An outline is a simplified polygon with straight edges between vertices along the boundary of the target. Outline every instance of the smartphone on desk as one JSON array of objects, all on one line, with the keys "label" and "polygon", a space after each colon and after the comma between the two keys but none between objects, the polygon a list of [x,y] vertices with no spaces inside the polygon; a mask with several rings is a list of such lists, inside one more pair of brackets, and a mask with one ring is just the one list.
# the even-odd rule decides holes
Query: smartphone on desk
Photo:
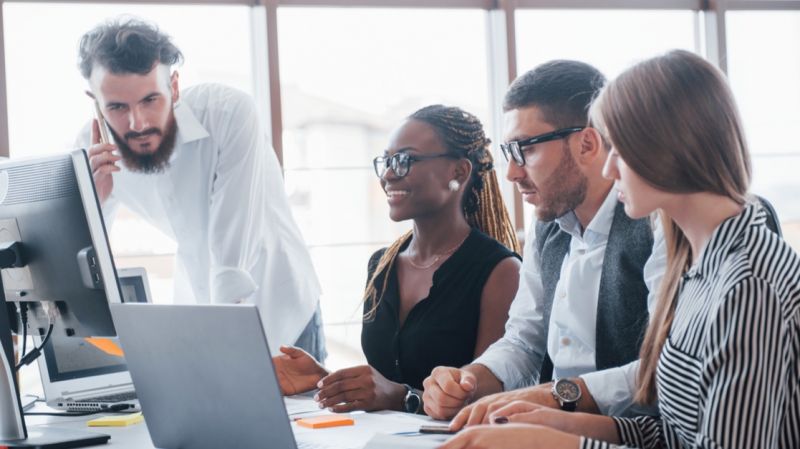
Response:
[{"label": "smartphone on desk", "polygon": [[452,430],[446,425],[424,425],[419,427],[419,433],[424,434],[436,434],[451,435],[456,434],[459,430]]}]

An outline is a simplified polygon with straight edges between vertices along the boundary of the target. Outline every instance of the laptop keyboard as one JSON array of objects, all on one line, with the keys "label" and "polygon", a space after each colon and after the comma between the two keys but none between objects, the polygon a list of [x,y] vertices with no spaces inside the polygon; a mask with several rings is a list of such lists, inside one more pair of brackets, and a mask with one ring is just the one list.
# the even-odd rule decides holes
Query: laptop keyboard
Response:
[{"label": "laptop keyboard", "polygon": [[73,401],[80,403],[92,403],[96,402],[101,403],[112,403],[128,401],[136,399],[137,397],[135,392],[123,392],[125,393],[120,393],[101,396],[81,400]]},{"label": "laptop keyboard", "polygon": [[[59,402],[57,407],[64,407],[68,411],[84,412],[89,411],[118,410],[124,410],[126,404],[116,405],[117,404],[135,400],[137,398],[135,392],[125,392],[100,396],[92,398],[83,399],[66,402]],[[127,409],[136,408],[135,405],[127,404]]]}]

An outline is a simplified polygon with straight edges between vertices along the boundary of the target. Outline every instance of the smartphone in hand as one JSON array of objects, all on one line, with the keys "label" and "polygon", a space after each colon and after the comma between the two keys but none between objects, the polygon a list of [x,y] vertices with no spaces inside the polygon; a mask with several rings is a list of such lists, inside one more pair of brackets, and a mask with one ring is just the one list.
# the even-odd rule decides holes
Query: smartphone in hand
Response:
[{"label": "smartphone in hand", "polygon": [[110,143],[107,127],[105,120],[98,102],[95,98],[94,102],[95,114],[95,119],[97,120],[100,133],[100,139],[101,143],[105,144]]}]

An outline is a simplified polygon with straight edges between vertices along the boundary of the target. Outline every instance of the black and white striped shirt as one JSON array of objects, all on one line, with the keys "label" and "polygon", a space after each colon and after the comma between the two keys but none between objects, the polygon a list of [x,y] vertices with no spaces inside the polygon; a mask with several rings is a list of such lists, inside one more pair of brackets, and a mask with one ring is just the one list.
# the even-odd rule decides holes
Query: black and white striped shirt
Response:
[{"label": "black and white striped shirt", "polygon": [[[723,222],[714,233],[696,265],[684,275],[670,335],[664,346],[657,370],[657,383],[660,417],[614,418],[623,444],[628,447],[648,448],[775,448],[800,449],[800,257],[778,236],[766,228],[766,213],[757,205],[750,204],[738,215]],[[583,438],[581,448],[610,448],[618,446]]]}]

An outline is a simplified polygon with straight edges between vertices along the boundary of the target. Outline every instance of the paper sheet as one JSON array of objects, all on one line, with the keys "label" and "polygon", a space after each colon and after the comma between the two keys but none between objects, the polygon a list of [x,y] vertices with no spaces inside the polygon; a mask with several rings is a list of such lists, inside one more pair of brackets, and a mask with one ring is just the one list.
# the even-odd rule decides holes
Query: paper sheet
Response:
[{"label": "paper sheet", "polygon": [[[378,434],[416,433],[421,425],[431,424],[431,420],[426,417],[396,412],[379,412],[375,413],[352,413],[351,417],[356,421],[354,426],[323,429],[308,429],[292,424],[293,431],[299,444],[302,443],[340,449],[357,449],[364,448],[369,441]],[[431,443],[426,446],[408,446],[411,447],[436,447],[439,443]],[[402,437],[409,440],[414,439],[424,440],[426,437]]]},{"label": "paper sheet", "polygon": [[364,449],[433,449],[439,446],[451,436],[447,435],[402,435],[378,434],[368,441]]},{"label": "paper sheet", "polygon": [[284,397],[284,401],[289,417],[292,418],[299,417],[300,414],[304,417],[311,416],[316,413],[328,413],[326,410],[320,409],[316,402],[312,398],[300,396],[294,396],[290,397]]}]

